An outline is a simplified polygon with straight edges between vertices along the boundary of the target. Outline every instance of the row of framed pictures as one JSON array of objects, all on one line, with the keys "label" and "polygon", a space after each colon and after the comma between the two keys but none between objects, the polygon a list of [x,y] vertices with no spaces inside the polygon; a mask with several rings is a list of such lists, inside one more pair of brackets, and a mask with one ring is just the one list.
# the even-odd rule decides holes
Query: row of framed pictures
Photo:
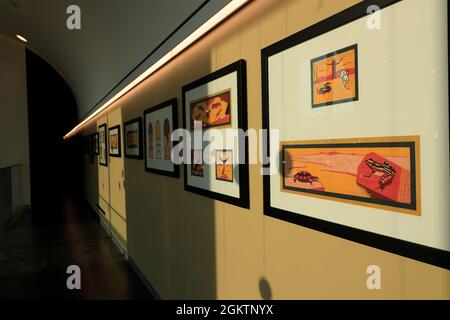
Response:
[{"label": "row of framed pictures", "polygon": [[[448,140],[435,141],[429,134],[430,130],[447,133],[449,125],[411,112],[419,110],[421,105],[428,105],[429,112],[443,113],[439,98],[444,88],[432,85],[425,90],[417,80],[403,87],[394,79],[415,79],[415,70],[427,68],[425,56],[435,60],[435,67],[446,68],[439,51],[428,45],[417,43],[402,44],[406,36],[403,30],[416,30],[419,34],[421,27],[409,19],[408,12],[413,9],[432,25],[437,25],[433,6],[416,0],[372,0],[363,2],[261,50],[262,74],[262,127],[267,132],[277,129],[278,135],[268,135],[268,144],[263,152],[271,160],[263,166],[269,174],[263,175],[264,214],[273,217],[446,268],[450,266],[449,244],[443,226],[448,219],[448,184],[438,182],[449,175],[448,162],[438,166],[432,165],[435,158],[448,159]],[[191,132],[198,126],[207,131],[210,127],[224,132],[228,129],[247,131],[246,63],[241,60],[182,87],[183,128]],[[184,185],[186,190],[249,209],[248,140],[240,144],[233,140],[220,145],[213,140],[199,144],[192,139],[192,164],[184,164]],[[125,122],[125,156],[144,160],[147,171],[174,177],[179,177],[179,169],[171,160],[172,149],[171,134],[177,127],[177,100],[173,99],[144,111],[144,117]],[[383,10],[383,18],[400,20],[398,25],[372,32],[366,27],[368,5],[376,5]],[[99,127],[100,145],[106,146],[106,128]],[[212,150],[213,164],[204,163],[205,149]],[[109,136],[117,135],[120,147],[120,129],[111,128]],[[382,49],[392,45],[392,36],[399,42],[390,52]],[[421,92],[421,98],[409,99],[412,92]],[[426,166],[427,176],[421,176],[421,166]],[[395,68],[385,61],[396,61]],[[417,68],[409,67],[413,60]],[[438,183],[445,188],[433,188]],[[433,76],[431,72],[421,78]]]},{"label": "row of framed pictures", "polygon": [[[234,129],[240,129],[247,130],[246,81],[246,64],[244,60],[240,60],[232,64],[187,85],[183,87],[183,127],[192,133],[196,125],[201,127],[203,131],[213,128],[225,134],[225,130]],[[247,145],[229,141],[220,145],[210,141],[204,141],[200,137],[200,143],[191,138],[191,153],[192,161],[188,164],[184,164],[185,168],[184,172],[185,190],[226,202],[249,209],[248,163],[239,164],[238,158],[247,157]],[[143,111],[143,116],[127,121],[123,125],[124,139],[124,157],[133,159],[144,160],[145,171],[175,178],[179,178],[179,166],[172,161],[172,155],[175,145],[171,138],[172,134],[178,127],[178,100],[174,98],[147,109]],[[98,133],[94,135],[98,141],[99,165],[108,166],[108,155],[117,157],[121,157],[121,127],[117,126],[107,129],[106,123],[98,127]],[[203,161],[208,149],[212,155],[213,161]]]}]

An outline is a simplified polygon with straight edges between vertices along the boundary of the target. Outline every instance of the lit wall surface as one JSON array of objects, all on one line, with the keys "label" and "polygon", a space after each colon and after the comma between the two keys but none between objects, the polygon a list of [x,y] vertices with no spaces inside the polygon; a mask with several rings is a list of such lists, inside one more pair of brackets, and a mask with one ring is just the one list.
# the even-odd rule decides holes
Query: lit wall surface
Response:
[{"label": "lit wall surface", "polygon": [[[250,211],[184,191],[182,179],[175,179],[144,172],[143,160],[124,159],[126,230],[126,245],[128,254],[163,299],[259,299],[263,298],[284,299],[450,299],[450,271],[272,218],[263,215],[263,188],[259,165],[250,165]],[[252,2],[204,38],[115,103],[111,112],[120,112],[123,122],[143,115],[143,110],[174,97],[179,101],[179,115],[182,115],[181,92],[182,86],[240,59],[247,60],[248,128],[260,129],[262,121],[261,106],[261,49],[359,2],[354,0],[333,1],[297,0],[265,0]],[[111,183],[108,179],[119,176],[120,166],[110,166],[108,178],[92,169],[87,170],[87,182],[96,186],[87,191],[92,203],[97,196],[96,184]],[[368,290],[366,269],[369,265],[379,265],[382,271],[382,290]],[[84,130],[83,135],[96,130],[97,122]]]}]

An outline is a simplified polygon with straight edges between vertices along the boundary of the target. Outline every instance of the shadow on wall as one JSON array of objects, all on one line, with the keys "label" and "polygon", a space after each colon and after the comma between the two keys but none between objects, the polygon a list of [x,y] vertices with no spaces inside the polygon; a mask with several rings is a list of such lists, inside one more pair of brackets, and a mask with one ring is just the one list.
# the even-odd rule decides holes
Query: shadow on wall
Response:
[{"label": "shadow on wall", "polygon": [[[128,251],[130,256],[162,298],[179,299],[215,299],[217,294],[216,281],[215,211],[214,200],[184,191],[183,166],[180,166],[180,178],[172,178],[152,173],[144,172],[144,166],[143,161],[126,158],[125,163],[127,218]],[[124,122],[143,115],[143,110],[156,105],[176,95],[163,89],[167,93],[160,99],[139,97],[141,102],[134,107],[124,108]],[[178,98],[178,126],[182,126],[182,100]],[[180,87],[187,83],[179,82]],[[186,170],[191,170],[189,164]],[[148,154],[150,150],[143,150]]]}]

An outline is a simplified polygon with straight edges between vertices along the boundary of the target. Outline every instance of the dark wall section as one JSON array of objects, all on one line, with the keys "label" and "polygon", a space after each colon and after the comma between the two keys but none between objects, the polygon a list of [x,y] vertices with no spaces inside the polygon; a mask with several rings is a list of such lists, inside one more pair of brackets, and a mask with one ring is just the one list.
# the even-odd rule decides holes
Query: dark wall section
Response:
[{"label": "dark wall section", "polygon": [[63,137],[75,124],[77,120],[76,102],[70,89],[62,77],[43,59],[27,49],[26,56],[27,76],[29,134],[30,152],[31,188],[31,198],[33,213],[52,215],[60,211],[62,192],[65,188],[79,189],[82,184],[80,180],[82,175],[82,149],[81,139],[77,138],[65,143]]}]

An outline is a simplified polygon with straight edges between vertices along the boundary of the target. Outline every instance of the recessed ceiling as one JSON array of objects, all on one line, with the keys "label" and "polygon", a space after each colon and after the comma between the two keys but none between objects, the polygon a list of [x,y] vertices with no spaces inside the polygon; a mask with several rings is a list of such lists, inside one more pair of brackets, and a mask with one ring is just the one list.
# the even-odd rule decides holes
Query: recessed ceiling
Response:
[{"label": "recessed ceiling", "polygon": [[[131,1],[115,0],[0,0],[0,33],[14,38],[18,33],[28,39],[28,46],[46,58],[63,76],[71,88],[77,101],[79,117],[83,116],[92,108],[153,50],[186,19],[201,6],[215,1],[215,6],[223,7],[228,0],[135,0]],[[81,30],[69,30],[66,25],[66,21],[69,16],[66,12],[68,5],[77,4],[81,10]]]}]

